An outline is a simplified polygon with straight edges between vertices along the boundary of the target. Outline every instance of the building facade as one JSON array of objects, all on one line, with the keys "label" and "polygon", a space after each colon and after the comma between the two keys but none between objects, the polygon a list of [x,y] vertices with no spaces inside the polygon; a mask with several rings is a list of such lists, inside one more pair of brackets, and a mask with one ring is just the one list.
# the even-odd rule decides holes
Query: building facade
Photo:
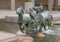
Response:
[{"label": "building facade", "polygon": [[24,6],[25,0],[0,0],[0,9],[4,10],[2,9],[11,10],[15,10],[17,7],[22,6],[24,7],[25,5]]},{"label": "building facade", "polygon": [[59,0],[45,0],[41,0],[40,4],[44,6],[49,10],[57,10],[58,8],[58,3],[59,5],[58,1],[60,2]]},{"label": "building facade", "polygon": [[[16,10],[17,7],[22,6],[23,6],[24,9],[25,7],[25,0],[0,0],[0,11],[2,8],[2,10],[6,9],[7,10],[12,10],[12,11]],[[55,9],[56,11],[58,6],[59,0],[41,0],[40,3],[41,5],[46,6],[47,9],[50,10]],[[34,0],[33,2],[35,2]]]},{"label": "building facade", "polygon": [[[50,11],[55,10],[59,9],[58,8],[58,3],[59,5],[60,3],[59,3],[60,1],[58,0],[35,0],[36,3],[34,4],[38,5],[39,4],[43,6],[44,6],[45,9]],[[40,3],[38,2],[40,1]],[[58,1],[59,1],[59,2],[58,2]]]}]

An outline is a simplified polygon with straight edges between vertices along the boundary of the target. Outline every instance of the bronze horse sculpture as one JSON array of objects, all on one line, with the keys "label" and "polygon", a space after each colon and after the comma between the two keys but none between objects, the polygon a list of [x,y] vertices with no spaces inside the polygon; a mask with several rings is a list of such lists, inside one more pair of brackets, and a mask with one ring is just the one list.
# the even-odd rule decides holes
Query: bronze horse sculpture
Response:
[{"label": "bronze horse sculpture", "polygon": [[[25,33],[29,31],[29,28],[31,29],[31,28],[36,28],[32,30],[32,33],[34,31],[36,35],[36,33],[41,32],[42,31],[42,29],[44,27],[44,30],[46,30],[46,22],[45,22],[45,19],[42,14],[43,12],[42,12],[43,10],[42,11],[40,7],[34,7],[29,9],[29,11],[28,14],[24,14],[24,12],[22,7],[17,8],[16,12],[18,14],[18,24],[19,24],[19,27],[22,32],[25,32]],[[50,20],[52,16],[48,16],[49,17],[49,22],[52,22]],[[34,26],[31,24],[33,19],[33,24],[34,24]],[[31,25],[32,27],[28,26]],[[25,31],[24,31],[25,28]],[[33,33],[34,34],[34,33]]]},{"label": "bronze horse sculpture", "polygon": [[[43,7],[41,6],[39,7],[34,7],[31,9],[30,7],[29,13],[31,14],[31,18],[32,17],[37,21],[35,22],[39,23],[40,27],[39,31],[42,31],[42,27],[44,27],[44,31],[45,30],[48,28],[53,27],[53,22],[52,24],[53,20],[53,16],[48,12],[44,11]],[[30,11],[33,11],[34,9],[35,10],[37,14],[34,14]],[[40,22],[37,22],[38,21]],[[47,27],[47,26],[48,26],[49,27]],[[33,9],[33,10],[32,10],[32,9]]]}]

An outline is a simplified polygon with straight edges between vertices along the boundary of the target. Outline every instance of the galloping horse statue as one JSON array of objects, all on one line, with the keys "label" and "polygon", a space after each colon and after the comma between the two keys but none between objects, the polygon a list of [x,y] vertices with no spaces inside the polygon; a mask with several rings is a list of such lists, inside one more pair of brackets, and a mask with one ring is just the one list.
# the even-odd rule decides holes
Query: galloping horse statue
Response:
[{"label": "galloping horse statue", "polygon": [[[24,29],[27,30],[31,27],[28,26],[32,20],[36,23],[36,27],[39,33],[40,28],[39,26],[40,26],[43,18],[41,14],[40,13],[36,13],[39,11],[35,11],[33,8],[29,14],[24,14],[23,8],[22,7],[18,7],[20,8],[17,8],[16,12],[18,15],[18,21],[19,27],[22,32],[25,32]],[[30,13],[31,13],[31,14],[30,15]],[[36,17],[36,18],[35,19],[35,17]],[[33,20],[33,18],[34,18],[34,19]]]},{"label": "galloping horse statue", "polygon": [[[52,17],[53,16],[47,13],[45,13],[42,9],[44,8],[41,8],[41,7],[34,7],[29,9],[29,11],[28,14],[24,14],[23,8],[22,7],[17,8],[16,12],[18,14],[18,24],[19,24],[19,27],[22,33],[23,32],[25,33],[28,32],[29,30],[31,30],[31,32],[30,32],[31,33],[31,32],[34,32],[33,34],[35,33],[35,34],[42,31],[42,28],[44,28],[44,30],[46,30],[46,21],[48,26],[50,26],[48,24],[51,24],[52,23],[53,17]],[[46,14],[46,16],[44,16]],[[29,25],[31,25],[29,26]],[[31,26],[32,26],[32,27]],[[32,29],[31,29],[32,28]]]},{"label": "galloping horse statue", "polygon": [[28,14],[24,14],[23,8],[22,7],[18,7],[20,8],[17,8],[16,12],[18,15],[18,21],[19,27],[22,32],[26,32],[23,30],[28,28],[28,24],[31,19],[30,15]]},{"label": "galloping horse statue", "polygon": [[[53,16],[48,12],[47,11],[44,11],[43,7],[41,5],[40,7],[34,7],[31,9],[30,7],[29,13],[30,13],[31,17],[33,17],[34,20],[36,20],[37,23],[40,23],[36,26],[39,27],[39,31],[42,31],[43,28],[44,28],[44,30],[47,30],[47,28],[51,27],[51,26],[53,26],[53,23],[52,22],[53,22]],[[32,11],[35,10],[37,14],[33,14]],[[34,9],[32,10],[32,9]],[[40,26],[40,27],[39,26]]]}]

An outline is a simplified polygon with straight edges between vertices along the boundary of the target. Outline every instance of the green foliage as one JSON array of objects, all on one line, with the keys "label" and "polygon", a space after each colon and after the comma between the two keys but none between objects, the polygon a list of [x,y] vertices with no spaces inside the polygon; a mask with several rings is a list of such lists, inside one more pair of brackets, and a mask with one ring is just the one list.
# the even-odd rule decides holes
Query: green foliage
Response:
[{"label": "green foliage", "polygon": [[25,2],[31,2],[31,0],[25,0]]},{"label": "green foliage", "polygon": [[60,6],[58,6],[58,10],[60,10]]}]

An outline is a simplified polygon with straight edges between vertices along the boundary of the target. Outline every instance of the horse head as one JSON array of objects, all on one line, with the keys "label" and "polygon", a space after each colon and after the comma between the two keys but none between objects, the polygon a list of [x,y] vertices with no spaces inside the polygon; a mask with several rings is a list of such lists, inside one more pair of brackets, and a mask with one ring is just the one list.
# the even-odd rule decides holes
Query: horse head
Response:
[{"label": "horse head", "polygon": [[18,7],[16,10],[16,12],[19,16],[19,14],[23,14],[24,12],[23,13],[23,8],[22,7]]},{"label": "horse head", "polygon": [[29,13],[32,19],[33,19],[37,16],[37,12],[32,8],[30,8],[29,11]]}]

